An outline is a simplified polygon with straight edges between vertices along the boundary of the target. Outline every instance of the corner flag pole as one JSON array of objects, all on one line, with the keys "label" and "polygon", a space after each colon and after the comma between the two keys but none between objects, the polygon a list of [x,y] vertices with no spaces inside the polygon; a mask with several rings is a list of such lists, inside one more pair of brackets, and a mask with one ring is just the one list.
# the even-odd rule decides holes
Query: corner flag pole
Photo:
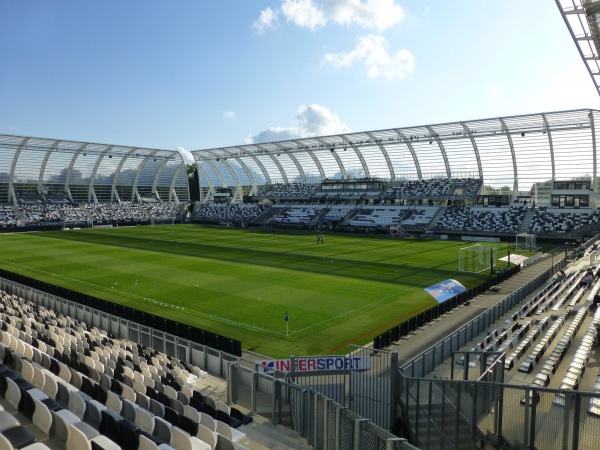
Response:
[{"label": "corner flag pole", "polygon": [[284,319],[286,323],[286,337],[290,336],[289,335],[289,319],[288,312],[286,311]]}]

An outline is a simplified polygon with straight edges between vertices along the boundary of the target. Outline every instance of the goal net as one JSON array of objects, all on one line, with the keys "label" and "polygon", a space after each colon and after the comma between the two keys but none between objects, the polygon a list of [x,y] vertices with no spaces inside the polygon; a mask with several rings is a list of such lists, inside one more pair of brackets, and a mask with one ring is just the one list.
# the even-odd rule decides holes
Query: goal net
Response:
[{"label": "goal net", "polygon": [[497,261],[497,247],[483,244],[476,244],[471,246],[465,247],[459,249],[459,271],[478,273],[490,268]]},{"label": "goal net", "polygon": [[537,249],[536,240],[536,236],[533,234],[524,233],[516,234],[515,251],[532,251]]}]

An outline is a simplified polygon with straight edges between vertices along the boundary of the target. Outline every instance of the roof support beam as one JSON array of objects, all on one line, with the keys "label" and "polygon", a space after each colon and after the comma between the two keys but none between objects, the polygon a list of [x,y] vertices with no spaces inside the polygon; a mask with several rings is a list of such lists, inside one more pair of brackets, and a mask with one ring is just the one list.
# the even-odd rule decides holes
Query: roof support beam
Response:
[{"label": "roof support beam", "polygon": [[[483,180],[483,171],[482,164],[478,148],[472,132],[469,128],[465,122],[460,122],[460,123],[465,131],[465,133],[469,138],[471,142],[476,159],[478,170],[479,177]],[[513,153],[513,163],[515,162],[514,155],[514,150]]]},{"label": "roof support beam", "polygon": [[422,173],[420,165],[411,141],[412,140],[408,139],[400,129],[393,129],[398,135],[400,140],[402,140],[409,150],[413,159],[414,165],[417,172],[418,179],[422,179]]},{"label": "roof support beam", "polygon": [[502,125],[503,131],[507,138],[509,146],[511,153],[513,164],[513,195],[518,195],[519,191],[518,174],[518,170],[517,163],[514,146],[511,133],[506,124],[504,119],[500,117],[500,121]]}]

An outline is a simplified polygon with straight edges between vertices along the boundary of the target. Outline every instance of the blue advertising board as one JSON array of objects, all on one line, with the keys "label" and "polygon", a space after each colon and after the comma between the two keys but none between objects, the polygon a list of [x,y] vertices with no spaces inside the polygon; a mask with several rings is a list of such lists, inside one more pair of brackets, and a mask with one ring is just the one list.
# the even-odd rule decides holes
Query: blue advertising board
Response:
[{"label": "blue advertising board", "polygon": [[462,284],[455,280],[451,279],[448,279],[441,282],[431,286],[424,289],[427,292],[439,303],[443,302],[467,290]]}]

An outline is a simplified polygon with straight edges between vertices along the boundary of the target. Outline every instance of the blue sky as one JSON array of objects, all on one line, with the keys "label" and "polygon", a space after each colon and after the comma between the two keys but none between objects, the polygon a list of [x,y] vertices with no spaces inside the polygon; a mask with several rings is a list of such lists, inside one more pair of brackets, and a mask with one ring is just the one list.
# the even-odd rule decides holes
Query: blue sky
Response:
[{"label": "blue sky", "polygon": [[362,131],[589,107],[600,109],[600,99],[553,0],[487,0],[483,1],[413,0],[222,0],[215,1],[95,0],[1,0],[0,13],[0,133],[167,149],[182,147],[191,150],[300,137]]}]

